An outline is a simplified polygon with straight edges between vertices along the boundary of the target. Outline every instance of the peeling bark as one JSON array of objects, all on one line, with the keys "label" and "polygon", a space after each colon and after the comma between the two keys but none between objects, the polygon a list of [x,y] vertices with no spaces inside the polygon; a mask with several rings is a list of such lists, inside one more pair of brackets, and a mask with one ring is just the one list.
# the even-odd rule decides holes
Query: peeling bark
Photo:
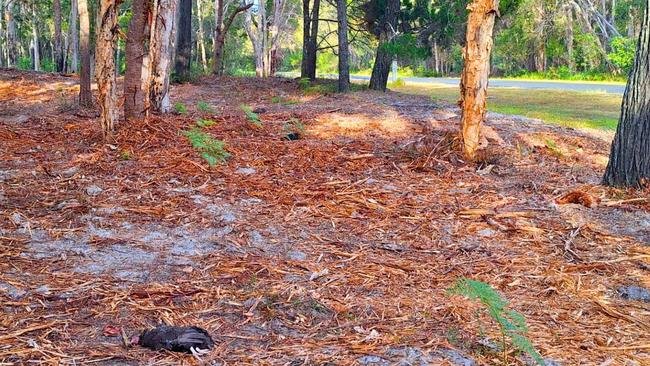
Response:
[{"label": "peeling bark", "polygon": [[490,58],[493,41],[492,37],[495,19],[499,12],[498,8],[499,4],[498,0],[474,0],[468,7],[469,13],[467,25],[466,44],[463,51],[464,66],[461,78],[461,99],[460,103],[463,147],[466,158],[473,160],[479,145],[480,124],[485,120],[488,79],[490,68]]},{"label": "peeling bark", "polygon": [[171,105],[169,94],[169,86],[175,39],[175,15],[177,4],[177,0],[160,0],[156,2],[151,30],[151,35],[149,47],[149,81],[147,84],[147,97],[145,105],[145,114],[151,110],[162,113],[166,113],[170,111]]},{"label": "peeling bark", "polygon": [[125,119],[139,118],[142,117],[144,110],[144,104],[142,88],[142,69],[144,53],[144,44],[147,21],[150,8],[150,0],[142,0],[133,2],[131,22],[129,24],[125,49],[126,59],[126,66],[124,82],[124,111]]},{"label": "peeling bark", "polygon": [[100,108],[100,123],[105,141],[109,141],[113,138],[114,125],[118,118],[116,86],[116,75],[115,52],[117,44],[118,30],[117,19],[119,2],[115,0],[101,0],[98,15],[98,26],[96,42],[96,62],[95,67],[98,92],[98,97]]}]

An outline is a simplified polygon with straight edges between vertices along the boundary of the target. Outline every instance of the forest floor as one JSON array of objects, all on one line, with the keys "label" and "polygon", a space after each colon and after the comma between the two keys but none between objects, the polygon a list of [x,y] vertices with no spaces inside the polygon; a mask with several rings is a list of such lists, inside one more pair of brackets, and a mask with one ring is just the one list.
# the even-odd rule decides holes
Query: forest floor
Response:
[{"label": "forest floor", "polygon": [[[202,362],[209,365],[524,365],[532,362],[508,348],[505,363],[498,329],[473,301],[446,292],[461,277],[483,280],[498,290],[528,321],[530,339],[549,365],[650,365],[650,207],[648,192],[627,192],[598,186],[610,146],[607,138],[515,116],[490,116],[483,132],[490,144],[478,163],[465,163],[457,151],[458,110],[452,105],[435,103],[425,96],[360,91],[344,95],[302,91],[293,79],[209,78],[172,88],[173,103],[183,103],[188,111],[119,125],[114,144],[103,144],[95,112],[75,108],[76,78],[0,69],[0,359],[2,365],[34,363],[75,365],[200,364],[190,356],[124,347],[119,328],[128,336],[160,322],[204,327],[212,333],[218,345]],[[194,128],[199,117],[217,122],[202,129],[227,144],[230,160],[210,168],[181,132]],[[295,119],[305,126],[303,138],[293,141],[283,139]],[[240,108],[243,103],[257,110],[263,126],[252,124]]]}]

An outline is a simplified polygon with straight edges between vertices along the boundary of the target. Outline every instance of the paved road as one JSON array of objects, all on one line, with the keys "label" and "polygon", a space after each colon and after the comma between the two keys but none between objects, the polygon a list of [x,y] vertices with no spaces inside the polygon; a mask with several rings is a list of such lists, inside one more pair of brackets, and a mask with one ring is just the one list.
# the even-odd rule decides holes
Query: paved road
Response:
[{"label": "paved road", "polygon": [[[527,89],[550,89],[580,91],[603,91],[608,93],[623,94],[625,87],[624,85],[602,83],[572,82],[562,81],[538,81],[516,80],[490,79],[490,86],[495,87],[511,87]],[[438,84],[459,86],[459,78],[434,78],[412,77],[404,77],[403,80],[410,83],[415,83]],[[370,76],[360,76],[354,75],[350,77],[354,80],[369,80]],[[336,75],[327,75],[329,76],[336,77]]]}]

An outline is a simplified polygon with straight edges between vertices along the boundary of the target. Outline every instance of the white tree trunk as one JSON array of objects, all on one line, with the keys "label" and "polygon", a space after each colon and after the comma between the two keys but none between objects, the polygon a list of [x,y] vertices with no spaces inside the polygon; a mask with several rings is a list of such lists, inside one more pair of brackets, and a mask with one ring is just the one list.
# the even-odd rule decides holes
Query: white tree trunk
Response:
[{"label": "white tree trunk", "polygon": [[151,26],[152,36],[150,41],[149,64],[149,70],[150,90],[149,94],[150,102],[150,108],[155,111],[163,113],[168,113],[171,109],[171,105],[169,93],[169,87],[172,63],[175,49],[175,28],[176,12],[178,0],[161,0],[157,2],[156,18],[154,21],[155,26]]},{"label": "white tree trunk", "polygon": [[34,70],[39,72],[41,68],[40,65],[40,46],[38,30],[36,19],[38,19],[36,9],[34,4],[32,9],[32,13],[33,17],[32,22],[33,22],[32,29],[32,36],[33,58]]},{"label": "white tree trunk", "polygon": [[197,0],[197,9],[198,29],[197,40],[199,48],[203,70],[205,73],[207,70],[207,59],[205,45],[205,39],[203,27],[203,17],[201,4],[202,0]]},{"label": "white tree trunk", "polygon": [[78,73],[79,46],[79,32],[77,28],[78,10],[77,0],[71,0],[71,7],[69,20],[68,43],[68,47],[70,51],[70,67],[69,71],[73,73]]}]

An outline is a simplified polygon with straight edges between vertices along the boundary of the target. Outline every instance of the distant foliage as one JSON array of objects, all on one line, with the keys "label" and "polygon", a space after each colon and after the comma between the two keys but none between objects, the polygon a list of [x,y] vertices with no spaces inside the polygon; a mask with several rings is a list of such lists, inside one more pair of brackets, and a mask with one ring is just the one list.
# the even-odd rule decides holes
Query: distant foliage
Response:
[{"label": "distant foliage", "polygon": [[183,131],[183,135],[187,137],[195,150],[207,161],[210,166],[213,166],[220,163],[223,163],[232,155],[226,151],[226,145],[223,141],[215,139],[209,134],[203,131],[199,128],[194,128],[187,131]]},{"label": "distant foliage", "polygon": [[239,106],[244,112],[245,113],[248,120],[256,126],[258,127],[262,127],[262,123],[260,119],[258,114],[254,112],[250,106],[243,104]]},{"label": "distant foliage", "polygon": [[623,37],[616,37],[612,39],[611,44],[612,52],[608,54],[608,57],[612,63],[623,70],[627,74],[633,66],[635,56],[636,46],[634,39]]},{"label": "distant foliage", "polygon": [[[490,285],[483,282],[464,278],[460,278],[453,287],[449,289],[449,293],[467,297],[472,300],[478,300],[485,308],[490,316],[497,324],[501,332],[504,339],[509,338],[513,346],[520,351],[526,353],[535,360],[538,364],[543,366],[545,363],[530,341],[525,335],[528,331],[525,319],[523,315],[515,311],[507,309],[508,302],[501,297]],[[507,345],[504,344],[504,352]]]}]

